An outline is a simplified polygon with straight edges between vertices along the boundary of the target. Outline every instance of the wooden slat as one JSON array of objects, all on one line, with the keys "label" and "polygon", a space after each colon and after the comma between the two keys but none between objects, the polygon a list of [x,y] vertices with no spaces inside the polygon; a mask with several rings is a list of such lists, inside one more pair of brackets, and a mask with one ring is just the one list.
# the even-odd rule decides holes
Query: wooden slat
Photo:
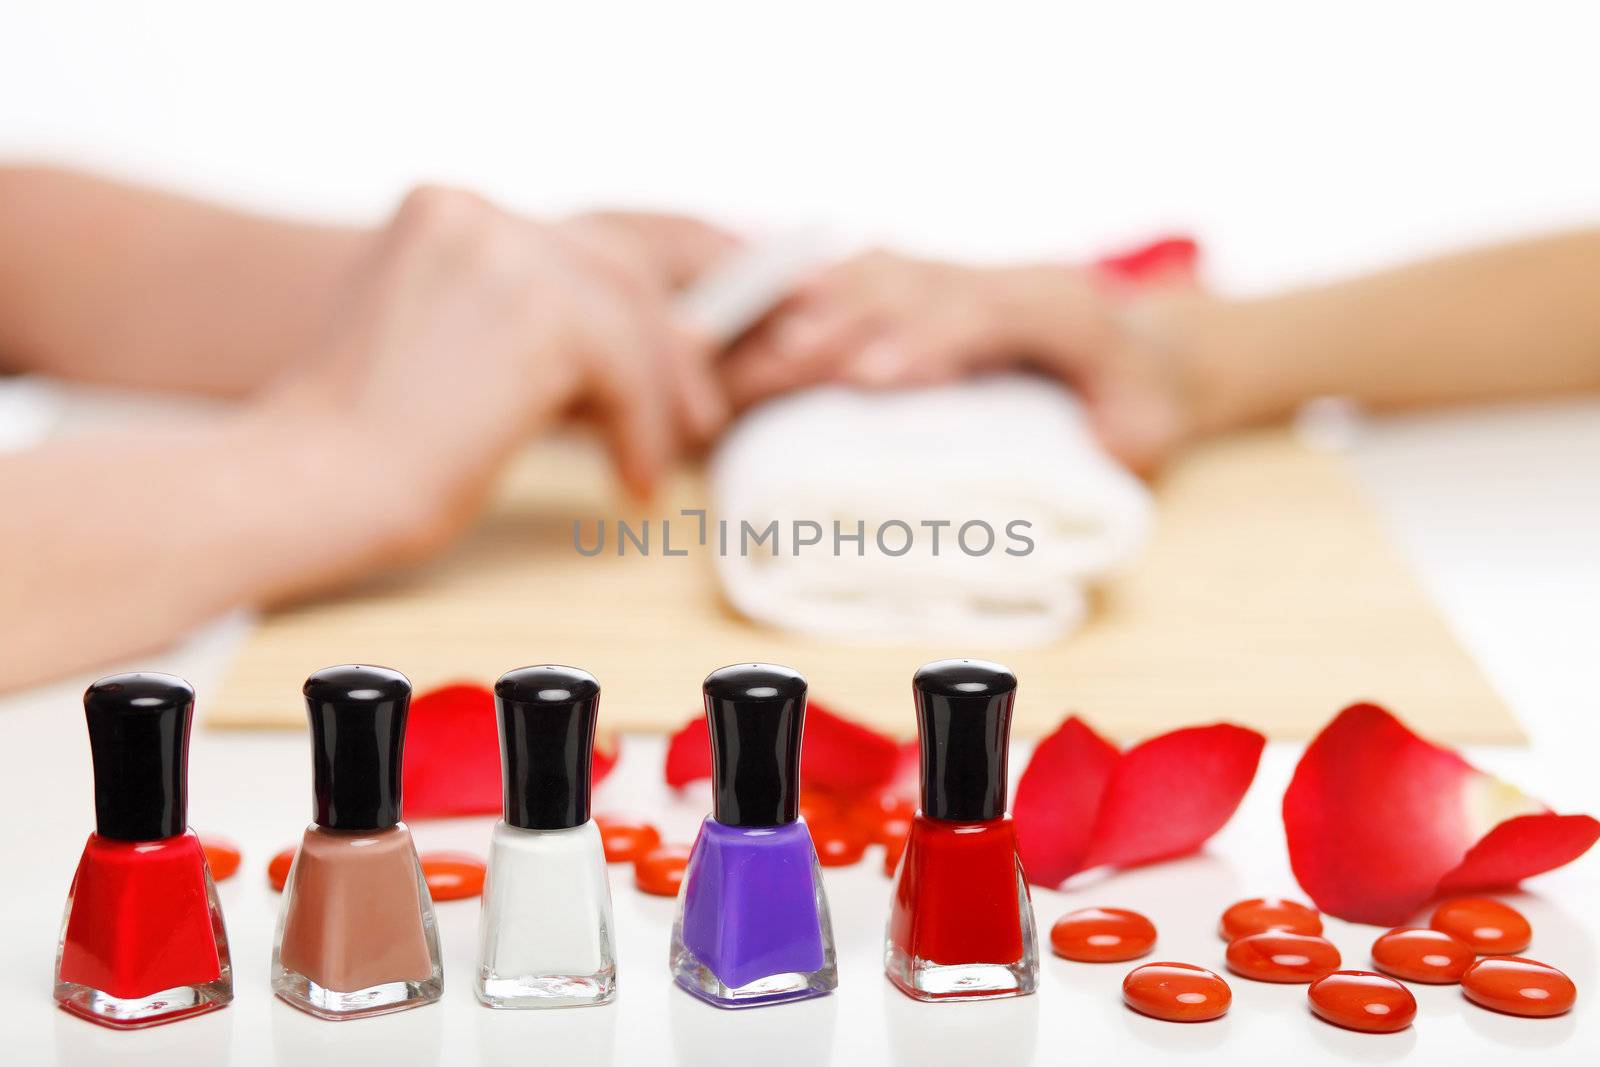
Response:
[{"label": "wooden slat", "polygon": [[[697,709],[699,681],[709,669],[737,660],[762,659],[791,664],[807,674],[815,697],[898,734],[912,733],[908,678],[919,663],[947,655],[974,655],[1007,662],[1021,678],[1016,731],[1022,736],[1046,733],[1071,708],[1114,737],[1135,738],[1182,724],[1231,718],[1277,737],[1308,737],[1343,705],[1362,698],[1383,701],[1428,736],[1456,742],[1522,741],[1517,725],[1382,534],[1374,515],[1338,456],[1309,451],[1278,430],[1207,443],[1180,460],[1160,483],[1157,533],[1140,564],[1102,590],[1091,623],[1053,648],[838,645],[771,631],[740,620],[721,603],[709,556],[697,548],[687,558],[581,557],[572,547],[573,518],[645,518],[644,509],[617,503],[603,459],[582,442],[552,441],[531,448],[508,475],[493,511],[457,550],[417,573],[269,617],[236,662],[220,694],[202,703],[207,723],[234,726],[298,726],[304,723],[299,684],[313,670],[336,662],[371,661],[404,670],[421,689],[460,678],[489,682],[508,667],[538,662],[567,662],[594,671],[604,686],[602,721],[609,729],[674,729]],[[658,517],[705,503],[699,476],[686,470],[647,514]]]}]

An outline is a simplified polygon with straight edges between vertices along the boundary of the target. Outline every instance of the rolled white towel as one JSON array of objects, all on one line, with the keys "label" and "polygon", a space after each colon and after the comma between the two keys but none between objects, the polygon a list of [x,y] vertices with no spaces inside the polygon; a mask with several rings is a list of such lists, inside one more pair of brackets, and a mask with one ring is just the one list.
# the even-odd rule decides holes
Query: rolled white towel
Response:
[{"label": "rolled white towel", "polygon": [[1001,375],[942,386],[880,393],[828,386],[782,397],[748,413],[726,436],[711,460],[711,487],[716,516],[726,524],[725,545],[714,555],[725,594],[735,608],[754,620],[821,637],[890,643],[931,639],[1022,645],[1058,640],[1084,619],[1089,585],[1131,557],[1144,542],[1151,518],[1150,494],[1099,447],[1073,394],[1051,381],[1020,375]]}]

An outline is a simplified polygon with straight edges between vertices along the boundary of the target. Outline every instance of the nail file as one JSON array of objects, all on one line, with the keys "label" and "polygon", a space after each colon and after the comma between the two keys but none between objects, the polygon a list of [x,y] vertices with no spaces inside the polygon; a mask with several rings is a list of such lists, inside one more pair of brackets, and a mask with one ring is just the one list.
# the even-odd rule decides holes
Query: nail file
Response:
[{"label": "nail file", "polygon": [[798,229],[761,240],[714,266],[678,299],[679,311],[704,334],[725,345],[752,328],[796,287],[836,254],[836,242],[818,229]]}]

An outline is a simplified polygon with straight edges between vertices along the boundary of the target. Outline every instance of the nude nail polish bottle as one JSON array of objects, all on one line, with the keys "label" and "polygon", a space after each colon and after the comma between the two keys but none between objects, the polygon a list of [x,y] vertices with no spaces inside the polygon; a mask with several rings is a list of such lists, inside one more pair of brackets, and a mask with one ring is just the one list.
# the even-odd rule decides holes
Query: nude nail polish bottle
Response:
[{"label": "nude nail polish bottle", "polygon": [[960,659],[929,663],[917,671],[913,680],[920,739],[922,796],[898,871],[885,951],[886,976],[906,994],[917,1000],[980,999],[1026,995],[1037,989],[1038,958],[1034,913],[1018,853],[1016,829],[1006,810],[1008,742],[1017,681],[1008,669],[987,661]]},{"label": "nude nail polish bottle", "polygon": [[272,962],[272,988],[279,998],[319,1018],[339,1020],[398,1011],[437,1001],[443,990],[443,977],[432,903],[411,836],[401,817],[401,776],[404,729],[412,686],[402,674],[385,668],[349,665],[327,668],[309,677],[304,688],[312,735],[315,815],[302,840],[284,889]]},{"label": "nude nail polish bottle", "polygon": [[811,834],[799,812],[799,758],[807,689],[804,678],[790,668],[765,664],[741,664],[714,671],[702,686],[713,756],[714,812],[702,824],[686,868],[672,940],[671,965],[676,982],[685,990],[718,1007],[743,1008],[825,995],[837,987],[837,969],[830,915]]},{"label": "nude nail polish bottle", "polygon": [[217,895],[200,841],[187,826],[187,748],[194,693],[184,680],[165,674],[137,673],[104,677],[89,687],[84,698],[94,769],[96,829],[87,841],[70,891],[58,948],[53,996],[64,1010],[109,1027],[138,1028],[169,1022],[227,1006],[233,996],[233,980],[228,943]]},{"label": "nude nail polish bottle", "polygon": [[506,672],[494,686],[500,733],[504,798],[503,819],[494,827],[481,910],[476,994],[481,1002],[493,1008],[538,1008],[602,1004],[616,995],[616,973],[611,899],[602,839],[590,813],[593,746],[600,688],[591,674],[569,667],[546,664]]}]

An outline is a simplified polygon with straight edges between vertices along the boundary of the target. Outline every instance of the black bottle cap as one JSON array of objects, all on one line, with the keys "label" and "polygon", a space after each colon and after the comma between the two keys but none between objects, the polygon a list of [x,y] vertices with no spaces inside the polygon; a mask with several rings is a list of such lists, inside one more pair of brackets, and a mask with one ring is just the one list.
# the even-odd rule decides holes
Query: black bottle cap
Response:
[{"label": "black bottle cap", "polygon": [[401,781],[405,724],[412,688],[408,679],[397,671],[375,666],[345,665],[323,669],[310,676],[303,687],[311,726],[316,824],[329,830],[374,831],[390,828],[400,821],[402,797]]},{"label": "black bottle cap", "polygon": [[568,666],[548,665],[521,668],[502,675],[494,687],[500,732],[505,821],[512,826],[536,830],[556,830],[579,826],[589,821],[593,744],[598,712],[599,684],[591,674]]},{"label": "black bottle cap", "polygon": [[160,673],[127,673],[100,678],[85,691],[84,702],[94,770],[97,835],[121,841],[156,841],[183,833],[186,827],[187,752],[194,697],[193,688],[181,678]]},{"label": "black bottle cap", "polygon": [[1002,665],[979,660],[954,659],[927,663],[915,673],[913,683],[919,725],[923,813],[935,819],[960,822],[986,821],[1003,816],[1006,808],[1008,739],[1017,683],[1015,676]]},{"label": "black bottle cap", "polygon": [[787,667],[765,664],[741,664],[721,668],[704,679],[703,692],[711,742],[714,792],[714,819],[725,825],[739,827],[771,827],[793,822],[798,816],[800,746],[808,685],[799,673]]}]

